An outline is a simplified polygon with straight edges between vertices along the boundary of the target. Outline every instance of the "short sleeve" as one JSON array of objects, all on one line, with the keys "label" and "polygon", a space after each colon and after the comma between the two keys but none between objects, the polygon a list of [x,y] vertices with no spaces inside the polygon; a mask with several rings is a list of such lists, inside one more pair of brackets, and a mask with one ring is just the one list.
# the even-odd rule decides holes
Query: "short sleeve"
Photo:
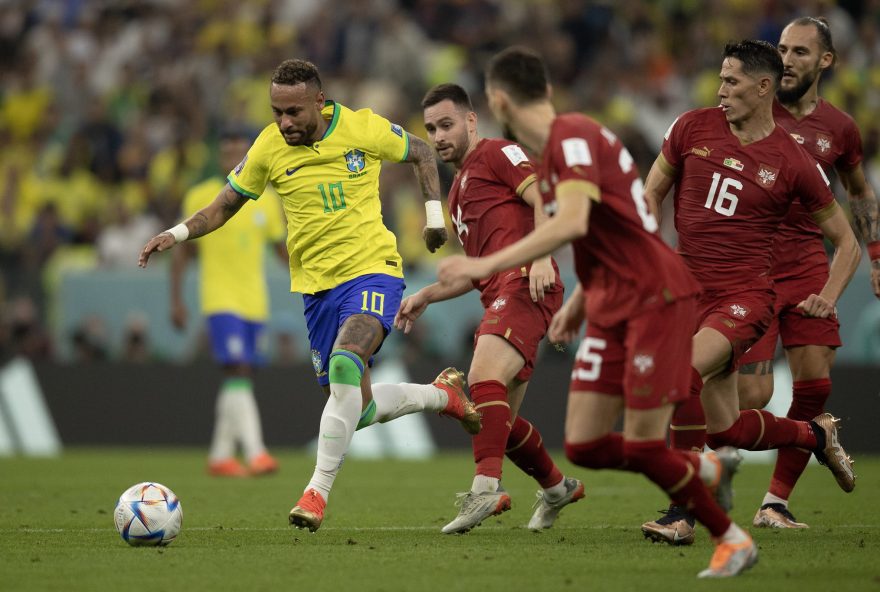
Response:
[{"label": "short sleeve", "polygon": [[258,199],[263,193],[268,183],[270,164],[267,157],[266,144],[266,130],[264,130],[253,144],[244,158],[227,176],[227,180],[232,188],[238,193],[252,199]]},{"label": "short sleeve", "polygon": [[835,163],[835,167],[844,170],[851,170],[860,164],[863,159],[863,149],[861,137],[858,127],[852,118],[847,117],[842,136],[846,141],[844,152],[840,155]]},{"label": "short sleeve", "polygon": [[665,133],[661,150],[661,154],[666,162],[671,168],[676,170],[680,169],[683,163],[682,160],[684,138],[687,126],[686,121],[682,121],[683,117],[679,116],[670,126]]},{"label": "short sleeve", "polygon": [[383,161],[401,162],[407,158],[409,150],[409,141],[407,133],[400,125],[392,123],[385,118],[374,113],[369,114],[369,127],[376,150],[377,156]]},{"label": "short sleeve", "polygon": [[520,195],[535,179],[535,170],[533,164],[520,146],[514,143],[493,146],[487,155],[487,163],[497,179]]},{"label": "short sleeve", "polygon": [[795,191],[804,207],[812,214],[821,216],[823,211],[828,209],[834,204],[835,200],[830,188],[830,184],[828,179],[821,167],[810,155],[801,149],[803,153],[797,161],[798,168],[797,183]]}]

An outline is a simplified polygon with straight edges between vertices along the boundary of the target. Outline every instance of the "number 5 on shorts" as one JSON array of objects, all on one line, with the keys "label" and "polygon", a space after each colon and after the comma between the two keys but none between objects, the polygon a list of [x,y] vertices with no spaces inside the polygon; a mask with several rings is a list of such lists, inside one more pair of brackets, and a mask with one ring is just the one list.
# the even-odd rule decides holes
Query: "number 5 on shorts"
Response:
[{"label": "number 5 on shorts", "polygon": [[364,290],[362,293],[363,300],[362,305],[362,311],[366,312],[368,311],[377,314],[381,316],[384,315],[384,301],[385,295],[381,293]]},{"label": "number 5 on shorts", "polygon": [[576,354],[576,361],[588,366],[576,365],[572,378],[578,380],[586,382],[595,381],[600,375],[601,371],[602,359],[601,355],[597,350],[605,350],[607,345],[606,340],[593,337],[586,337],[581,343]]}]

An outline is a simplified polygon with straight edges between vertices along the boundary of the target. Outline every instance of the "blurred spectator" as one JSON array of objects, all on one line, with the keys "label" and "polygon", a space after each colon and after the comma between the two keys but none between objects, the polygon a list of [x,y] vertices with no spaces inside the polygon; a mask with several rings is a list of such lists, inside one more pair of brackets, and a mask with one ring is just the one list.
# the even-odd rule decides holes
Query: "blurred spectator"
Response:
[{"label": "blurred spectator", "polygon": [[88,315],[74,329],[71,334],[74,362],[80,364],[108,360],[109,344],[109,339],[106,321],[98,315]]},{"label": "blurred spectator", "polygon": [[[880,3],[824,0],[731,1],[556,0],[549,2],[501,2],[497,0],[367,0],[357,3],[328,3],[315,0],[210,0],[198,3],[149,0],[56,2],[17,0],[0,3],[0,271],[10,296],[28,295],[44,319],[44,269],[58,248],[72,243],[97,246],[102,265],[125,268],[136,253],[136,236],[176,222],[184,191],[214,171],[216,131],[230,119],[262,126],[271,121],[265,81],[272,67],[287,56],[313,60],[321,69],[328,95],[355,108],[367,106],[416,133],[421,130],[419,100],[429,85],[449,80],[463,84],[482,108],[482,68],[489,55],[507,44],[526,44],[543,53],[556,83],[553,94],[560,110],[582,110],[600,116],[630,147],[641,170],[647,171],[675,114],[693,107],[716,104],[718,54],[727,40],[746,38],[776,39],[781,26],[798,15],[822,15],[829,19],[841,61],[822,86],[825,98],[855,116],[864,140],[864,165],[870,179],[880,174]],[[390,174],[382,176],[383,209],[409,266],[429,270],[436,258],[419,249],[422,213],[412,208],[407,193],[418,193],[410,174]],[[480,126],[491,126],[490,117],[483,117]]]},{"label": "blurred spectator", "polygon": [[148,213],[133,215],[130,210],[130,206],[122,199],[112,204],[111,208],[113,212],[112,222],[102,229],[97,238],[97,247],[99,262],[101,266],[109,268],[131,268],[136,261],[137,255],[141,247],[161,230],[161,224],[157,218]]},{"label": "blurred spectator", "polygon": [[[19,297],[10,303],[0,324],[5,325],[5,330],[0,327],[0,334],[6,333],[9,351],[14,356],[18,355],[26,357],[32,360],[44,360],[49,358],[52,352],[51,341],[39,317],[37,308],[33,301],[26,297]],[[0,344],[4,336],[0,335]]]},{"label": "blurred spectator", "polygon": [[128,363],[147,363],[155,359],[151,349],[149,333],[148,320],[144,313],[135,312],[130,314],[126,322],[123,334],[121,360]]}]

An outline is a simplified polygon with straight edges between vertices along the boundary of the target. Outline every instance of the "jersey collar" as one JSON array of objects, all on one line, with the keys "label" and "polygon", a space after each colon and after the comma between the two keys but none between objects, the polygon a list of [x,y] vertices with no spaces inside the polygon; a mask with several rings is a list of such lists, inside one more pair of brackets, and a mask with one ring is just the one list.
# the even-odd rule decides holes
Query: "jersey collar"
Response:
[{"label": "jersey collar", "polygon": [[338,123],[340,112],[341,110],[339,105],[335,101],[329,100],[325,100],[324,106],[322,110],[322,116],[328,113],[328,109],[332,109],[332,115],[327,128],[319,141],[322,141],[326,139],[331,135]]}]

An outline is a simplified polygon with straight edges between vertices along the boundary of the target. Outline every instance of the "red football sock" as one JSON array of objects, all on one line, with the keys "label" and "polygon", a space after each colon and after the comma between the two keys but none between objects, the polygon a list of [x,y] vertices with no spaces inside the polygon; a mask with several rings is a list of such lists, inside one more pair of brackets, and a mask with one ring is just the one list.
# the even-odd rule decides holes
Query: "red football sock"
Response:
[{"label": "red football sock", "polygon": [[727,445],[748,450],[765,450],[790,446],[802,447],[812,450],[817,447],[817,440],[810,422],[792,420],[775,416],[768,411],[751,409],[741,411],[738,418],[731,427],[724,431],[708,435],[708,445],[714,449]]},{"label": "red football sock", "polygon": [[476,468],[476,474],[501,479],[502,463],[505,451],[505,445],[508,439],[511,427],[510,422],[510,409],[507,399],[507,387],[500,382],[491,380],[479,382],[470,385],[471,397],[481,415],[482,430],[472,438],[472,445]]},{"label": "red football sock", "polygon": [[716,537],[723,535],[731,524],[731,520],[718,505],[699,477],[699,465],[693,463],[695,455],[682,451],[668,449],[662,440],[654,441],[624,441],[623,446],[628,470],[642,473],[667,493],[675,504],[685,508]]},{"label": "red football sock", "polygon": [[572,463],[586,468],[599,469],[611,468],[616,469],[624,468],[623,438],[621,433],[609,433],[602,437],[592,441],[574,444],[565,442],[565,455]]},{"label": "red football sock", "polygon": [[[787,501],[793,488],[809,462],[812,452],[798,448],[788,447],[779,450],[768,492]],[[831,389],[831,381],[827,378],[807,381],[796,381],[793,386],[793,400],[787,415],[790,419],[805,421],[810,420],[823,412],[825,403],[830,395]]]},{"label": "red football sock", "polygon": [[702,451],[706,442],[706,422],[700,396],[703,386],[703,382],[700,374],[697,370],[692,368],[691,383],[689,397],[676,406],[670,425],[670,446],[676,449]]},{"label": "red football sock", "polygon": [[511,429],[507,442],[506,456],[512,461],[524,472],[536,479],[542,488],[548,488],[558,484],[562,480],[563,476],[545,449],[541,435],[531,423],[521,417],[517,416]]}]

